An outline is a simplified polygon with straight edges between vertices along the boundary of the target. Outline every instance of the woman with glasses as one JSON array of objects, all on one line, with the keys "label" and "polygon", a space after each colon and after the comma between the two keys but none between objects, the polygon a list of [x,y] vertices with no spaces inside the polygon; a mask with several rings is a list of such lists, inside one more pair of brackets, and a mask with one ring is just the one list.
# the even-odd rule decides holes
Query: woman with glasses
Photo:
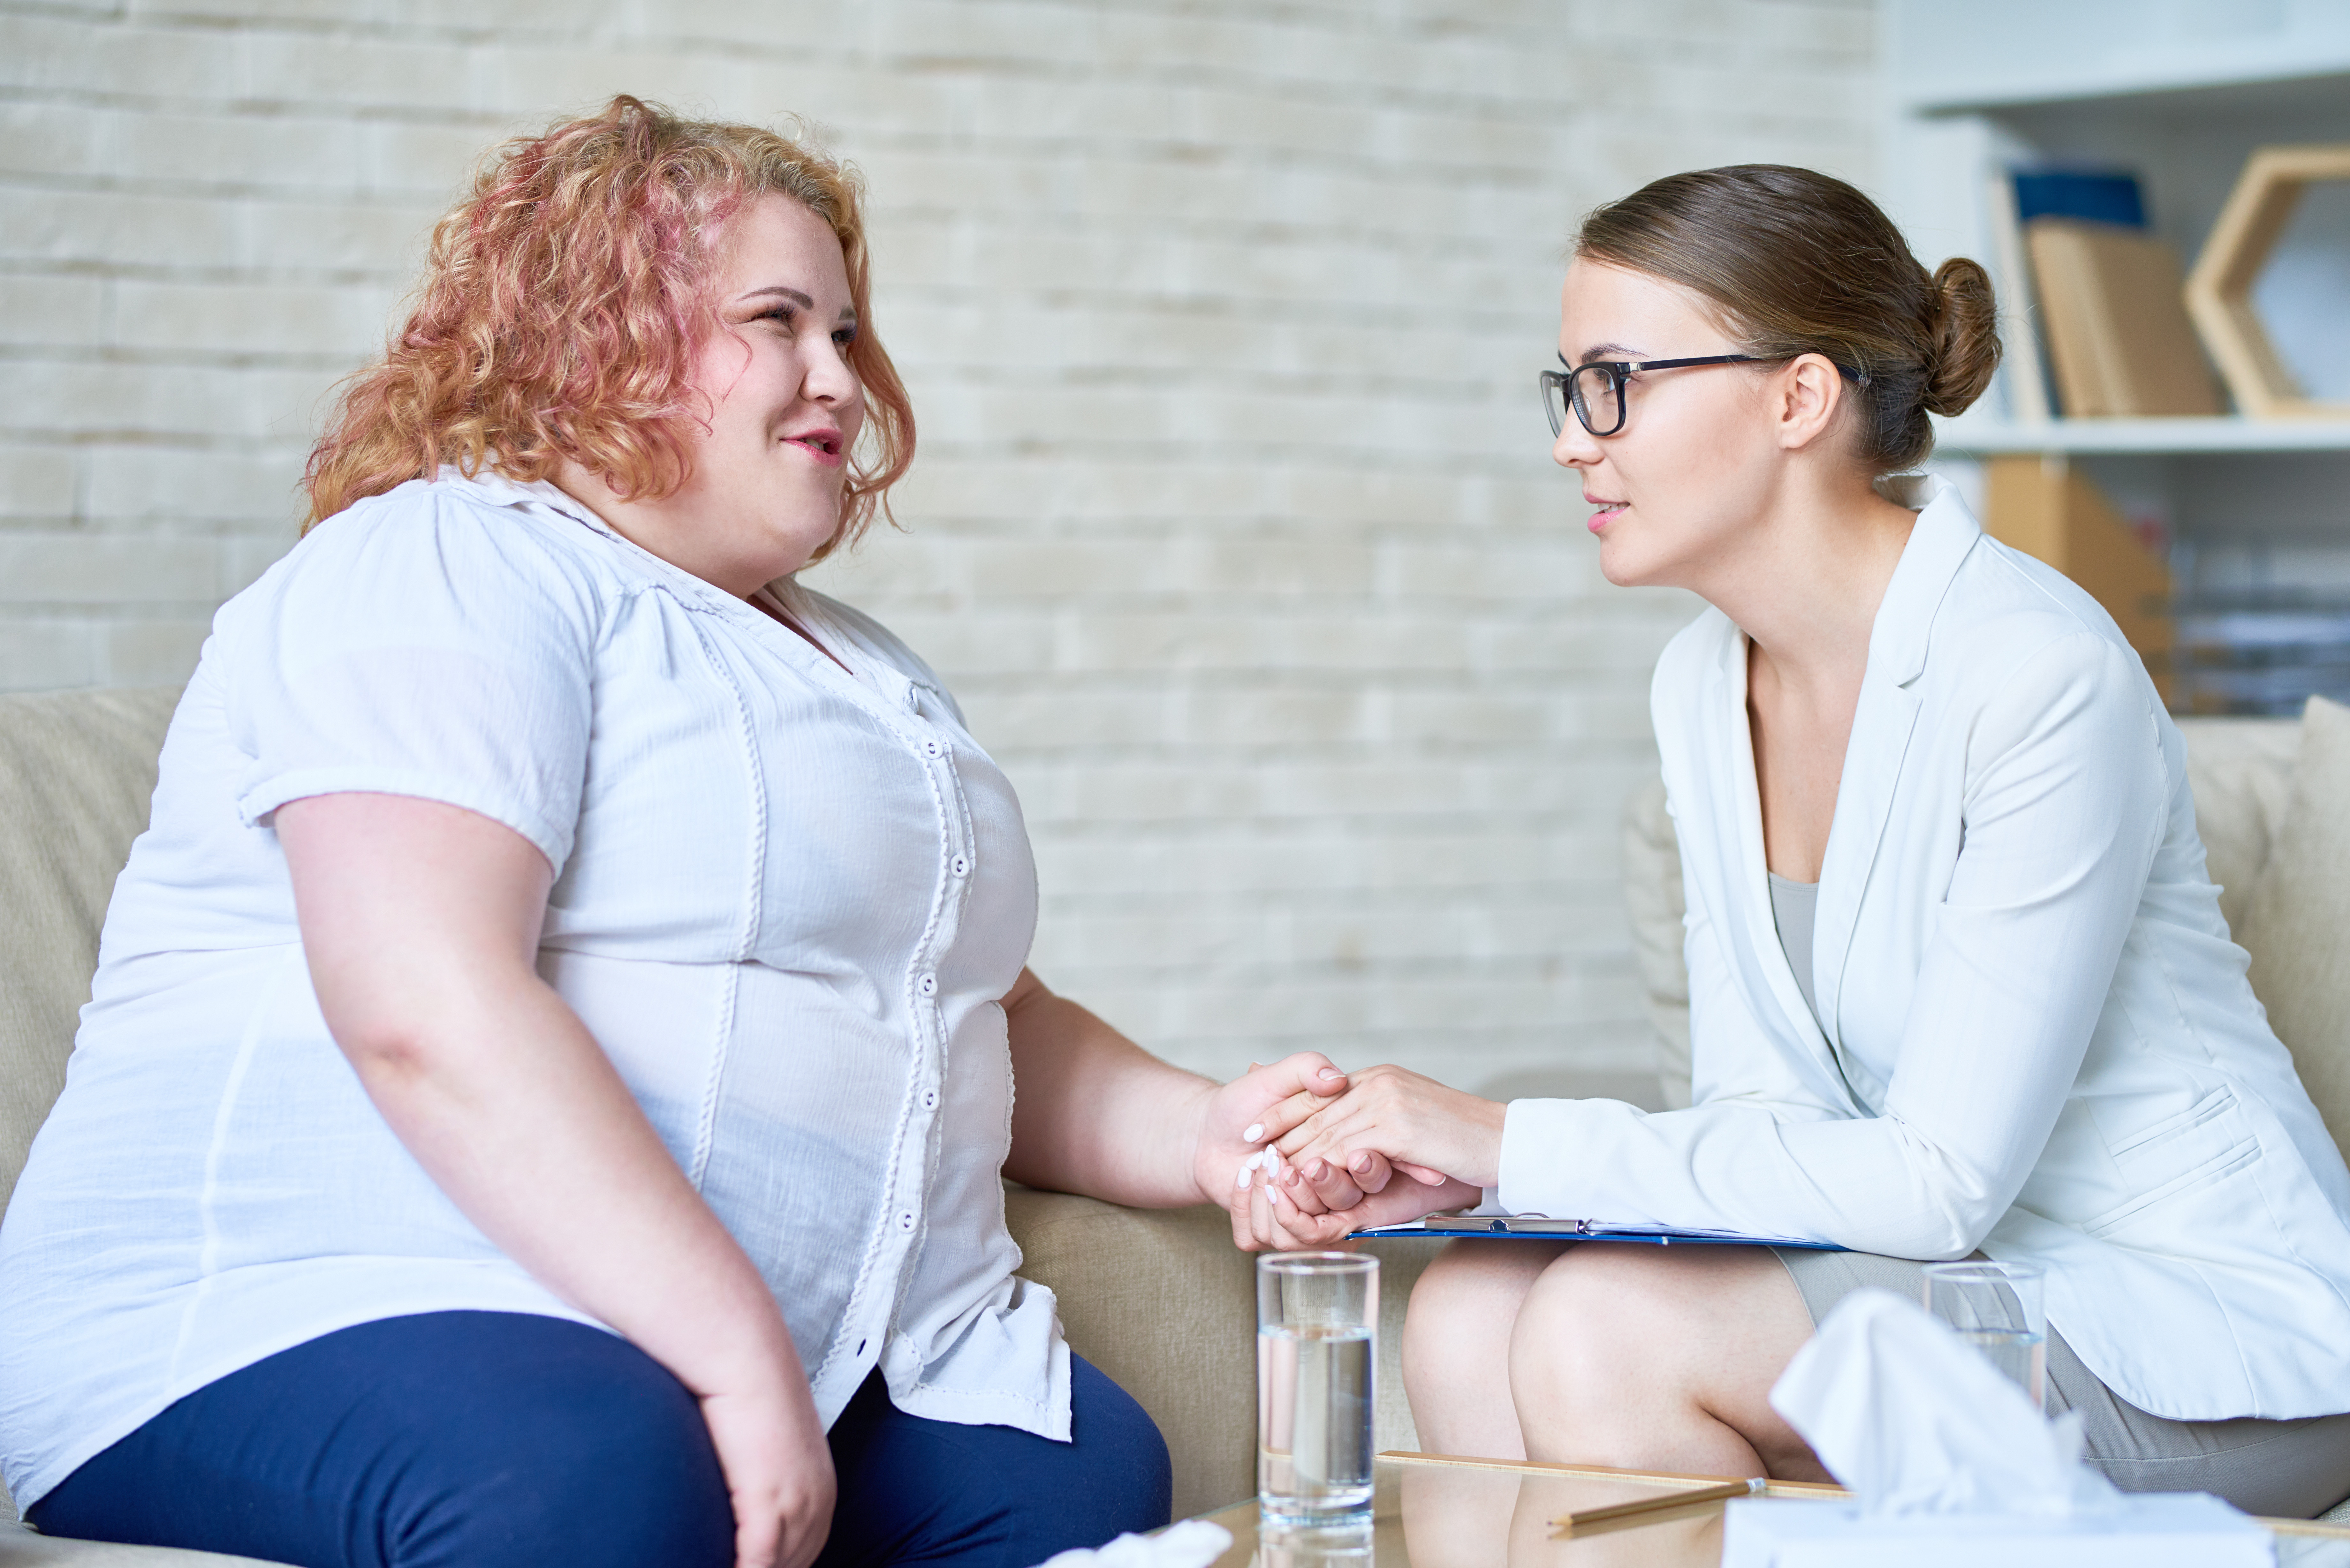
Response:
[{"label": "woman with glasses", "polygon": [[1742,166],[1665,178],[1586,219],[1563,286],[1558,369],[1541,374],[1559,462],[1580,476],[1606,576],[1692,589],[1711,605],[1660,657],[1651,706],[1685,877],[1695,1105],[1659,1115],[1611,1101],[1486,1101],[1390,1066],[1367,1069],[1335,1104],[1302,1099],[1272,1122],[1286,1166],[1244,1199],[1261,1244],[1321,1241],[1350,1217],[1315,1214],[1311,1181],[1335,1168],[1378,1180],[1377,1157],[1486,1191],[1501,1210],[1805,1238],[1847,1251],[1455,1241],[1413,1293],[1404,1368],[1423,1449],[1728,1475],[1821,1479],[1820,1465],[1765,1397],[1818,1319],[1845,1292],[1873,1283],[1918,1299],[1921,1262],[1981,1255],[2045,1270],[2049,1405],[2084,1413],[2089,1459],[2126,1489],[2211,1490],[2259,1513],[2314,1515],[2350,1490],[2350,1175],[2252,994],[2207,876],[2178,731],[2112,618],[2057,572],[1989,539],[1949,488],[1914,512],[1887,496],[1931,448],[1930,414],[1958,414],[1984,389],[1998,356],[1989,281],[1963,258],[1926,273],[1886,216],[1850,185],[1800,169]]}]

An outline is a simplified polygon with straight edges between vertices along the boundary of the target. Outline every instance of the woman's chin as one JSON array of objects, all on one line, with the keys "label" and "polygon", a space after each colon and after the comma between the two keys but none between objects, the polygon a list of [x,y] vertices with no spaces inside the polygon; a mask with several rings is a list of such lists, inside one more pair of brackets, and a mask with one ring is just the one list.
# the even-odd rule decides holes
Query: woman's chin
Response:
[{"label": "woman's chin", "polygon": [[1610,533],[1600,537],[1599,565],[1603,576],[1614,587],[1648,586],[1653,580],[1650,574],[1655,565],[1629,541]]}]

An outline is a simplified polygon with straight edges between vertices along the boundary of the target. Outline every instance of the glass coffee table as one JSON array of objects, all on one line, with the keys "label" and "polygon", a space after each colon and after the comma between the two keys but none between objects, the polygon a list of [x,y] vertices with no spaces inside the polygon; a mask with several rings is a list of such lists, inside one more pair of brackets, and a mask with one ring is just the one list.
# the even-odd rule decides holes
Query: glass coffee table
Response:
[{"label": "glass coffee table", "polygon": [[[1232,1532],[1232,1545],[1212,1568],[1716,1568],[1721,1553],[1723,1500],[1700,1501],[1581,1528],[1561,1539],[1552,1522],[1568,1514],[1718,1488],[1727,1478],[1658,1474],[1390,1452],[1378,1455],[1373,1522],[1366,1532],[1261,1530],[1254,1499],[1203,1516]],[[2263,1521],[2277,1534],[2278,1562],[2294,1568],[2350,1568],[2350,1528],[2300,1521]],[[1834,1486],[1773,1482],[1767,1495],[1816,1498],[1844,1495]]]}]

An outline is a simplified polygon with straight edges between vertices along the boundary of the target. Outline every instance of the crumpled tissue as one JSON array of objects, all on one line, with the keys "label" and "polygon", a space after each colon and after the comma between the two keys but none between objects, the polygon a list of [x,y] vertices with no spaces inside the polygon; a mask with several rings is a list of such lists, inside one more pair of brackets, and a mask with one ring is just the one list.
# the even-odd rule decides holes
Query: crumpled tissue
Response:
[{"label": "crumpled tissue", "polygon": [[2016,1384],[1918,1305],[1884,1290],[1864,1289],[1845,1296],[1773,1387],[1769,1401],[1855,1498],[1851,1500],[1739,1500],[1728,1507],[1722,1568],[1835,1568],[1895,1560],[1922,1568],[1996,1561],[2004,1568],[2096,1568],[2108,1563],[2139,1568],[2249,1568],[2274,1562],[2268,1532],[2218,1499],[2200,1493],[2123,1494],[2082,1462],[2082,1424],[2076,1412],[2049,1421]]},{"label": "crumpled tissue", "polygon": [[1174,1524],[1152,1536],[1125,1533],[1097,1549],[1075,1549],[1052,1556],[1040,1568],[1206,1568],[1232,1546],[1231,1532],[1207,1520],[1191,1520]]}]

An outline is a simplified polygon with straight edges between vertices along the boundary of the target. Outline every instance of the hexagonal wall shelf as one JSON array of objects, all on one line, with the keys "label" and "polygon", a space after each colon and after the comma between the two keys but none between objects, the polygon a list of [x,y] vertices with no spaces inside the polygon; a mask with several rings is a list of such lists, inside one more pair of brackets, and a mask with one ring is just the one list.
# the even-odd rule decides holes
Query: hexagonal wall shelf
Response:
[{"label": "hexagonal wall shelf", "polygon": [[2185,286],[2186,306],[2242,413],[2254,418],[2350,416],[2350,403],[2312,401],[2279,357],[2251,300],[2254,285],[2310,183],[2350,180],[2350,145],[2268,147],[2258,150],[2248,161]]}]

